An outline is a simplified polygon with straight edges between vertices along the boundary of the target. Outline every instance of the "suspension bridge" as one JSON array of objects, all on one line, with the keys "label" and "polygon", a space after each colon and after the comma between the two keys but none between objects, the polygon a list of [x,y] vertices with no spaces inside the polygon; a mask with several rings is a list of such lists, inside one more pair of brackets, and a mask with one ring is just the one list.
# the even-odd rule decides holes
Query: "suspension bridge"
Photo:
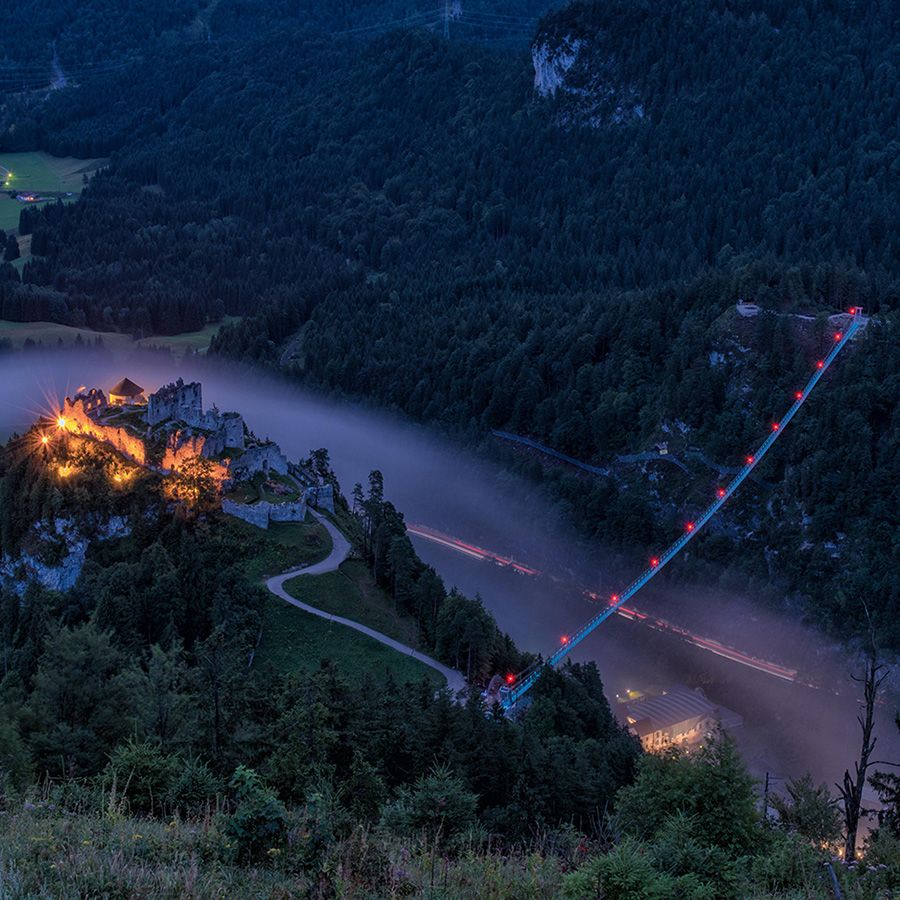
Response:
[{"label": "suspension bridge", "polygon": [[760,463],[806,401],[817,384],[837,357],[861,326],[862,310],[859,306],[849,309],[850,318],[847,328],[834,334],[834,345],[825,358],[818,360],[812,374],[804,387],[796,391],[793,402],[781,419],[772,423],[769,434],[757,450],[746,457],[744,464],[728,484],[717,489],[715,498],[699,517],[684,524],[682,535],[660,554],[651,558],[648,567],[620,593],[612,594],[603,610],[588,620],[576,632],[561,636],[560,644],[547,658],[543,665],[538,663],[516,676],[507,676],[507,683],[500,689],[499,702],[505,711],[509,711],[527,694],[540,678],[544,670],[544,665],[556,667],[580,644],[605,621],[619,610],[670,563],[702,530],[727,502]]},{"label": "suspension bridge", "polygon": [[[673,636],[698,648],[736,663],[785,681],[797,682],[798,670],[761,658],[648,613],[631,606],[622,605],[616,611],[616,615],[659,632]],[[561,579],[509,557],[460,539],[420,523],[406,523],[408,533],[476,560],[488,562],[521,575],[549,579],[558,583]],[[597,592],[583,588],[578,588],[579,593],[587,600],[593,603],[605,602]]]}]

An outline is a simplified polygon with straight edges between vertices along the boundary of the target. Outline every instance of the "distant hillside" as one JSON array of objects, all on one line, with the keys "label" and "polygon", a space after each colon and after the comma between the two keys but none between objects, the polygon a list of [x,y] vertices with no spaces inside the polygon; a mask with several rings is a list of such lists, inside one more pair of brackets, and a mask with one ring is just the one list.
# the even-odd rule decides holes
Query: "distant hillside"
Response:
[{"label": "distant hillside", "polygon": [[[897,31],[894,4],[684,0],[661,4],[632,0],[570,5],[536,25],[531,48],[509,49],[412,28],[361,42],[260,12],[261,6],[221,0],[214,40],[161,40],[125,70],[43,99],[16,97],[3,108],[3,142],[80,155],[114,155],[78,204],[23,214],[33,256],[21,274],[2,269],[0,295],[4,317],[168,333],[199,328],[224,312],[246,317],[214,339],[212,351],[280,366],[308,383],[372,400],[479,441],[494,427],[528,434],[572,456],[602,465],[612,454],[645,452],[681,422],[683,441],[724,467],[739,460],[828,341],[827,317],[852,304],[864,306],[873,324],[763,475],[779,486],[777,499],[749,496],[732,531],[699,546],[706,565],[738,564],[773,599],[800,592],[817,620],[845,632],[861,593],[868,593],[895,646],[900,590],[885,555],[900,535],[896,504],[884,488],[895,479],[899,230]],[[712,485],[698,478],[689,485],[650,470],[623,484],[582,480],[527,467],[590,535],[631,545],[660,541]],[[738,300],[758,303],[764,311],[750,323],[731,323]],[[568,68],[557,64],[560,47],[572,58]]]}]

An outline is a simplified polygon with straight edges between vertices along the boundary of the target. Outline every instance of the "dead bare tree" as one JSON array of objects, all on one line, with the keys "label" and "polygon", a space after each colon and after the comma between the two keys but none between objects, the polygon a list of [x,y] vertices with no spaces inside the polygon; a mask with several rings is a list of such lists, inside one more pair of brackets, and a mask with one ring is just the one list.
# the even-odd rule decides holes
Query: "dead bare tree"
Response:
[{"label": "dead bare tree", "polygon": [[888,675],[885,665],[881,664],[875,634],[867,608],[864,603],[866,616],[869,621],[869,644],[867,649],[865,671],[863,677],[851,676],[854,681],[863,685],[864,712],[856,716],[861,729],[862,741],[859,759],[854,763],[854,775],[845,769],[843,784],[836,785],[843,800],[843,814],[845,830],[844,858],[849,861],[855,859],[859,823],[862,815],[862,797],[873,752],[878,739],[874,734],[874,716],[876,700],[881,686]]}]

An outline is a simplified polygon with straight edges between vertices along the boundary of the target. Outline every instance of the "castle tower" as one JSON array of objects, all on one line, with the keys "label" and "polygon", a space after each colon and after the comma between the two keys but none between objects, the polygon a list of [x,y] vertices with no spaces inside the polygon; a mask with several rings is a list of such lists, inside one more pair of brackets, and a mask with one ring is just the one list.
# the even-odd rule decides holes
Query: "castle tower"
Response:
[{"label": "castle tower", "polygon": [[147,420],[150,427],[168,420],[181,421],[193,426],[200,426],[202,421],[202,389],[199,381],[186,384],[180,377],[176,382],[165,386],[149,396]]}]

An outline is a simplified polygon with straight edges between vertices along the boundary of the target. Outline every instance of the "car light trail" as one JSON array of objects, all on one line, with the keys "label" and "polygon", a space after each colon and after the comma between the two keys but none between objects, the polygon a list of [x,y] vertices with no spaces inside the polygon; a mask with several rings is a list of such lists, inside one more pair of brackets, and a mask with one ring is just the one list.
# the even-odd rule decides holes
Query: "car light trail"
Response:
[{"label": "car light trail", "polygon": [[409,533],[423,538],[437,544],[442,545],[473,558],[491,562],[502,567],[510,569],[520,574],[532,576],[537,576],[542,574],[539,570],[529,567],[517,562],[511,558],[502,556],[489,550],[467,543],[422,524],[409,523],[406,528]]},{"label": "car light trail", "polygon": [[[781,666],[773,662],[761,659],[712,639],[695,633],[665,620],[656,618],[633,607],[616,606],[620,597],[614,593],[609,601],[615,608],[616,614],[630,621],[636,622],[659,632],[669,634],[697,647],[736,663],[787,681],[796,681],[797,670]],[[460,540],[452,536],[421,524],[408,524],[406,529],[409,533],[472,558],[493,563],[525,575],[540,577],[545,574],[541,570],[521,564],[487,549]],[[593,591],[583,590],[581,595],[593,602],[605,602],[601,596]],[[506,684],[513,684],[507,675]],[[561,643],[566,643],[568,639],[562,639]]]}]

